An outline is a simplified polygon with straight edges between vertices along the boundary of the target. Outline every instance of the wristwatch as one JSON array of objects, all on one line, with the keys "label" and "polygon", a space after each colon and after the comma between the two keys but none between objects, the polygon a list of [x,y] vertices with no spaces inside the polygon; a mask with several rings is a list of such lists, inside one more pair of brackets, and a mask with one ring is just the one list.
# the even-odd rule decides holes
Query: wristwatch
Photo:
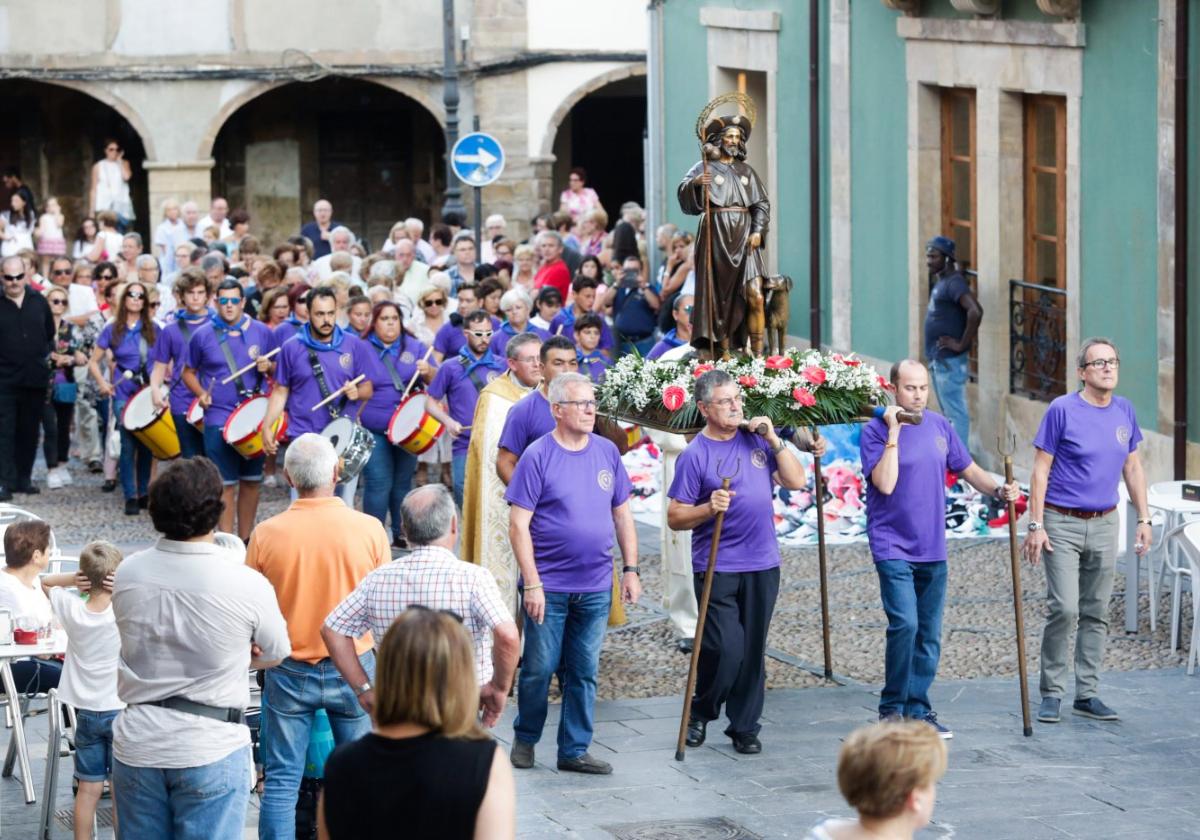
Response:
[{"label": "wristwatch", "polygon": [[361,696],[367,692],[373,690],[373,687],[369,681],[362,683],[362,685],[354,688],[356,696]]},{"label": "wristwatch", "polygon": [[1030,533],[1034,532],[1042,528],[1042,524],[1038,522],[1032,522],[1032,521],[1028,523],[1027,530]]},{"label": "wristwatch", "polygon": [[640,571],[638,566],[634,565],[627,565],[623,567],[623,573],[633,573],[640,577]]}]

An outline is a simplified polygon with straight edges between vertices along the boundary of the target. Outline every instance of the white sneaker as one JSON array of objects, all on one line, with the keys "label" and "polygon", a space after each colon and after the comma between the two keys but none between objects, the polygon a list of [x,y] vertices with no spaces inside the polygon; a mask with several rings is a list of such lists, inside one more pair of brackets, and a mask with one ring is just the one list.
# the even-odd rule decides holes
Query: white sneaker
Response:
[{"label": "white sneaker", "polygon": [[48,489],[62,489],[64,485],[61,476],[58,471],[58,467],[48,471],[47,478],[47,485]]},{"label": "white sneaker", "polygon": [[273,488],[277,486],[278,482],[276,476],[273,474],[265,476],[262,483],[264,487]]},{"label": "white sneaker", "polygon": [[63,464],[57,467],[64,487],[73,485],[73,479],[67,465]]}]

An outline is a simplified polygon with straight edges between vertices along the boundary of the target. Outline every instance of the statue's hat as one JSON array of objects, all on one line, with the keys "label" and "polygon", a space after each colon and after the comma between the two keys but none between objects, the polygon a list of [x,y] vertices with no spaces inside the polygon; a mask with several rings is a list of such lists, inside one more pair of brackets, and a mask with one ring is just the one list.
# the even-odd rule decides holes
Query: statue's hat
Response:
[{"label": "statue's hat", "polygon": [[715,142],[725,130],[731,127],[736,127],[741,130],[743,142],[748,140],[752,129],[752,122],[750,118],[744,115],[737,114],[733,115],[726,115],[712,118],[707,124],[704,132],[707,142]]}]

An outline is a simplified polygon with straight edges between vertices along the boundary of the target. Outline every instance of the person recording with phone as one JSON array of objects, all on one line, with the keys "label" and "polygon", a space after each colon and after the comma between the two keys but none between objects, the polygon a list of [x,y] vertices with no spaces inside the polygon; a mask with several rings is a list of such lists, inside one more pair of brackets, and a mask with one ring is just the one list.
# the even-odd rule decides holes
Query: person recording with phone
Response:
[{"label": "person recording with phone", "polygon": [[608,291],[605,303],[612,306],[614,325],[619,335],[618,357],[626,355],[636,350],[641,356],[646,356],[654,346],[658,310],[661,302],[657,288],[649,282],[641,258],[632,254],[624,259],[617,283]]}]

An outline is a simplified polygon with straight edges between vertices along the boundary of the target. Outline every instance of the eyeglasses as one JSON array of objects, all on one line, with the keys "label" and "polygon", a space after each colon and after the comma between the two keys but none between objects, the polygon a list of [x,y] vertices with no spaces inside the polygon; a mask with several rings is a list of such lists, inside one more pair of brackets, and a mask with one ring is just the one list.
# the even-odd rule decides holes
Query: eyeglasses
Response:
[{"label": "eyeglasses", "polygon": [[740,405],[743,401],[743,395],[740,393],[732,397],[725,398],[709,401],[709,405],[716,406],[727,409],[731,409],[736,405]]},{"label": "eyeglasses", "polygon": [[57,298],[52,298],[48,301],[51,306],[63,306],[67,304],[67,302],[65,299]]},{"label": "eyeglasses", "polygon": [[57,269],[52,271],[53,276],[64,276],[72,274],[72,269]]},{"label": "eyeglasses", "polygon": [[582,411],[594,410],[597,408],[598,404],[597,400],[593,399],[589,400],[564,400],[558,403],[558,405],[565,406],[574,406],[578,408]]},{"label": "eyeglasses", "polygon": [[12,282],[17,282],[22,280],[25,278],[25,274],[23,273],[15,275],[11,275],[6,273],[3,276],[5,280]]},{"label": "eyeglasses", "polygon": [[1085,363],[1084,367],[1091,368],[1095,370],[1100,370],[1110,367],[1114,369],[1118,369],[1121,361],[1117,358],[1108,358],[1106,359],[1096,359]]},{"label": "eyeglasses", "polygon": [[160,305],[160,301],[152,301],[147,304],[151,308],[158,308]]},{"label": "eyeglasses", "polygon": [[536,355],[531,356],[514,358],[514,361],[524,364],[536,364],[540,363],[540,356]]},{"label": "eyeglasses", "polygon": [[477,338],[489,338],[493,336],[494,332],[490,330],[488,331],[468,331],[468,334]]},{"label": "eyeglasses", "polygon": [[115,275],[108,273],[104,273],[97,275],[98,279],[103,280],[111,280],[115,279]]},{"label": "eyeglasses", "polygon": [[242,299],[240,297],[236,298],[232,297],[218,297],[217,301],[219,305],[235,305],[240,303]]},{"label": "eyeglasses", "polygon": [[145,294],[140,292],[127,292],[124,297],[134,300],[140,300],[145,298]]},{"label": "eyeglasses", "polygon": [[444,299],[434,299],[432,300],[425,300],[421,304],[423,308],[430,308],[436,306],[445,306],[448,300]]}]

